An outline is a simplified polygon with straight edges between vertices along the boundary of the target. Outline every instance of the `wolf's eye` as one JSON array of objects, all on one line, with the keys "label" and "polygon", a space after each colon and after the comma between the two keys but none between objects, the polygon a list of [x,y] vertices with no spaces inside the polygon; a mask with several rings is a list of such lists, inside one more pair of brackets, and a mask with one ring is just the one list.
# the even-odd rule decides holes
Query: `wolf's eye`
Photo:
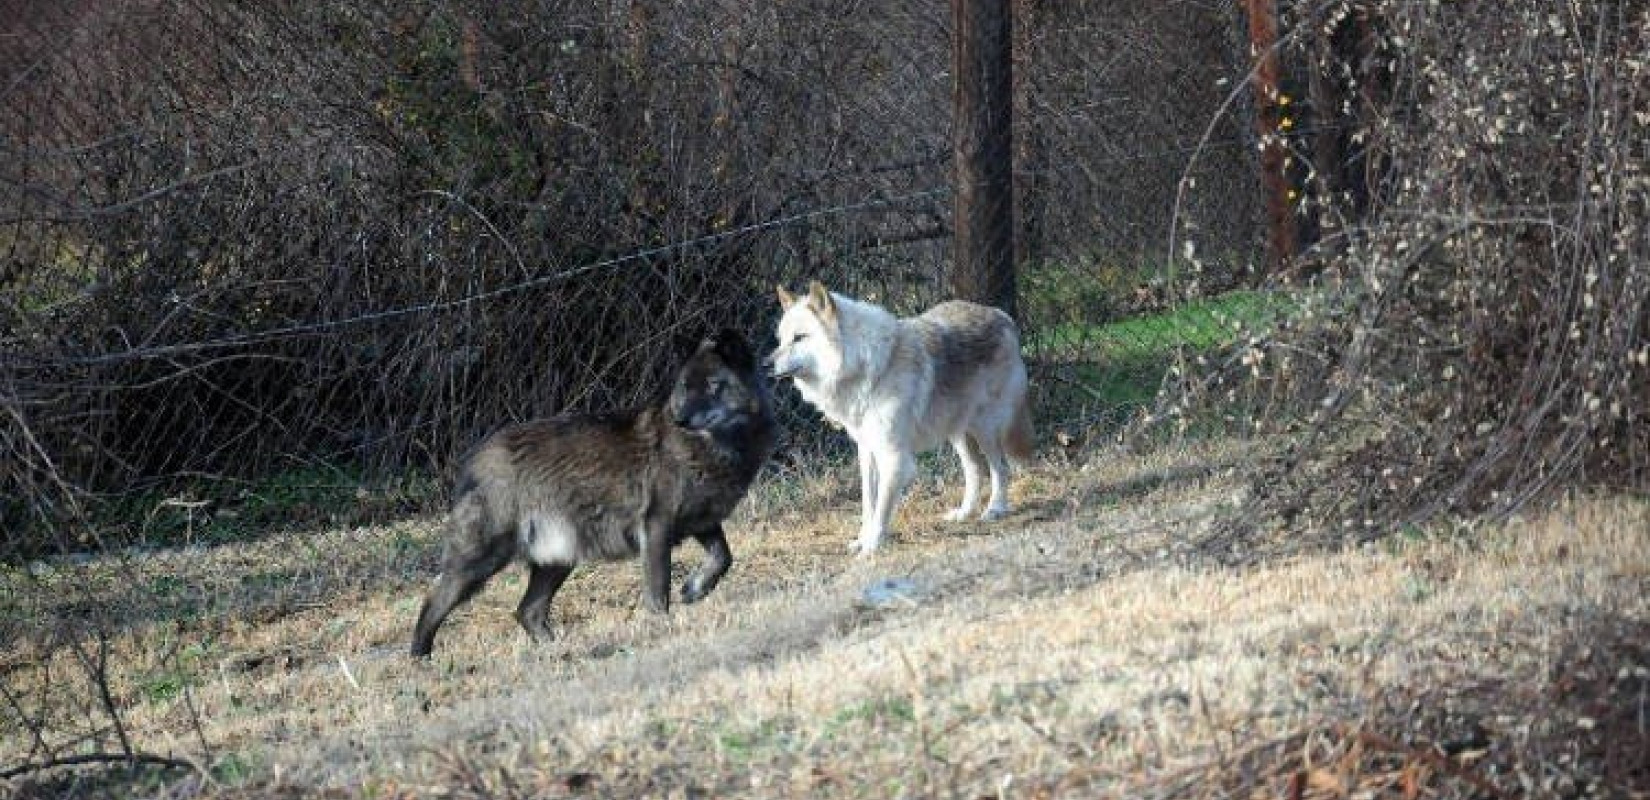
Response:
[{"label": "wolf's eye", "polygon": [[800,332],[795,334],[792,340],[793,343],[797,343],[805,340],[809,335],[805,332]]}]

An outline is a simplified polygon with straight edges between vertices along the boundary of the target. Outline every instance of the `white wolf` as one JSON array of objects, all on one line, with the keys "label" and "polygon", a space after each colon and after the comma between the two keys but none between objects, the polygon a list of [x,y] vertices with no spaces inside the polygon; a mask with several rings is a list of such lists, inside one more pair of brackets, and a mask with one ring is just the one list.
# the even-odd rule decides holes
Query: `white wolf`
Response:
[{"label": "white wolf", "polygon": [[949,442],[961,458],[964,480],[962,503],[946,516],[952,520],[965,519],[978,503],[983,461],[991,480],[990,497],[980,519],[993,520],[1008,513],[1009,456],[1025,462],[1032,454],[1033,433],[1027,405],[1027,372],[1020,355],[1018,329],[1007,313],[961,300],[943,303],[918,316],[900,319],[876,305],[829,292],[816,281],[802,299],[778,288],[783,313],[777,329],[778,346],[769,359],[773,376],[792,378],[803,398],[848,431],[857,446],[862,488],[863,520],[855,548],[861,556],[874,551],[883,539],[896,506],[915,473],[915,454]]}]

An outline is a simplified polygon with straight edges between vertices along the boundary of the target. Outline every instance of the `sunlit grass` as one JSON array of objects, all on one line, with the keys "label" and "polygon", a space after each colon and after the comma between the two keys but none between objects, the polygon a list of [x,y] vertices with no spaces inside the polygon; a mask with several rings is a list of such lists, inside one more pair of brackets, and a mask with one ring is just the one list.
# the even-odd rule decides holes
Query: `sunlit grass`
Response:
[{"label": "sunlit grass", "polygon": [[[328,784],[439,787],[477,775],[512,777],[490,793],[512,798],[588,784],[605,794],[647,794],[692,782],[719,796],[945,794],[953,786],[979,796],[1002,784],[1049,787],[1074,778],[1109,787],[1203,759],[1234,736],[1268,738],[1360,702],[1366,688],[1444,680],[1452,668],[1416,673],[1417,662],[1493,671],[1511,690],[1558,630],[1548,608],[1587,608],[1626,619],[1650,615],[1639,587],[1650,573],[1644,502],[1605,498],[1574,503],[1533,521],[1463,539],[1447,530],[1416,530],[1377,549],[1312,553],[1240,570],[1221,567],[1201,550],[1212,514],[1231,499],[1254,445],[1206,443],[1143,456],[1103,455],[1069,467],[1027,470],[1013,487],[1019,512],[1001,523],[942,523],[957,481],[920,481],[885,550],[867,561],[847,556],[857,514],[851,469],[808,474],[805,488],[763,487],[761,502],[729,523],[737,565],[713,597],[660,618],[638,610],[639,569],[629,562],[579,570],[555,602],[556,642],[528,644],[509,615],[524,583],[513,568],[450,620],[429,663],[408,660],[405,642],[439,550],[438,520],[311,534],[284,534],[253,542],[54,567],[38,579],[12,574],[5,589],[32,619],[1,666],[14,695],[61,705],[66,726],[88,697],[73,650],[51,645],[52,622],[101,608],[118,623],[110,643],[111,688],[129,735],[146,749],[192,752],[204,735],[221,788]],[[867,606],[863,588],[893,575],[919,586],[918,600],[895,606]],[[19,728],[0,739],[0,762],[15,763],[30,745]],[[679,572],[699,558],[690,544],[675,556]]]}]

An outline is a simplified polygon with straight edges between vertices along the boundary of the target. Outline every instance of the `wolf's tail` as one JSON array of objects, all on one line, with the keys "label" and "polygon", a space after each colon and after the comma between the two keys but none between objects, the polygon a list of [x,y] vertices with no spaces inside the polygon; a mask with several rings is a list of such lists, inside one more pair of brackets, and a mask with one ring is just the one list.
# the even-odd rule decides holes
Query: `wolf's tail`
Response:
[{"label": "wolf's tail", "polygon": [[1029,410],[1028,394],[1022,389],[1017,400],[1013,418],[1003,438],[1004,451],[1014,460],[1023,464],[1031,461],[1034,455],[1035,435]]}]

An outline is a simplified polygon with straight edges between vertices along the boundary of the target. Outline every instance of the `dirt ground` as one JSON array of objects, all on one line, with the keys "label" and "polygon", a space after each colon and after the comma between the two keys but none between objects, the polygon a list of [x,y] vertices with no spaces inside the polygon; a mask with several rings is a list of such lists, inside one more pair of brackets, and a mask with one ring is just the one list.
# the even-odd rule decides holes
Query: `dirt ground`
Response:
[{"label": "dirt ground", "polygon": [[[1494,529],[1418,531],[1354,549],[1278,549],[1236,568],[1213,522],[1242,499],[1242,477],[1262,453],[1254,445],[1226,444],[1046,461],[1019,478],[1016,513],[999,523],[946,523],[938,518],[958,490],[928,471],[883,552],[863,560],[847,555],[858,509],[850,467],[764,481],[728,526],[737,564],[711,598],[659,618],[639,608],[639,564],[609,564],[578,572],[555,601],[556,642],[531,645],[509,616],[525,580],[514,568],[447,622],[427,663],[405,657],[408,635],[438,550],[438,519],[44,568],[6,576],[13,649],[0,658],[9,698],[0,739],[0,769],[39,762],[57,731],[85,730],[78,752],[119,752],[78,668],[99,651],[68,638],[72,620],[98,618],[121,631],[107,642],[108,686],[134,748],[193,764],[140,772],[25,769],[0,785],[0,795],[94,795],[141,788],[165,796],[748,797],[1645,797],[1650,790],[1650,506],[1642,498],[1580,497]],[[699,556],[689,543],[675,557],[683,576]],[[50,730],[14,722],[56,719]]]}]

